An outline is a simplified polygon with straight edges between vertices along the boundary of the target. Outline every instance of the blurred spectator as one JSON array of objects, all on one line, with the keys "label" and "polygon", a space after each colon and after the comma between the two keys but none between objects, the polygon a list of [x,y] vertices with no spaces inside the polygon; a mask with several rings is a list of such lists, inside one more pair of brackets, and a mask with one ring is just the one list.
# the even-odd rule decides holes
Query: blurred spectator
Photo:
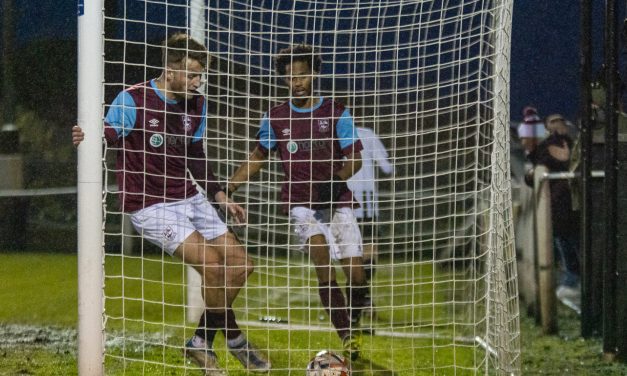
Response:
[{"label": "blurred spectator", "polygon": [[[379,204],[377,184],[377,173],[376,166],[383,173],[387,175],[393,174],[394,168],[389,159],[388,153],[382,141],[372,129],[364,127],[355,127],[363,146],[361,153],[362,161],[362,168],[347,180],[347,184],[359,206],[353,209],[361,230],[363,249],[363,262],[366,275],[366,279],[369,284],[374,277],[378,255],[378,226]],[[376,317],[372,300],[369,295],[367,306],[363,313],[364,319],[362,323],[362,330],[370,334],[374,333],[372,328],[368,326]]]},{"label": "blurred spectator", "polygon": [[394,166],[390,163],[387,150],[381,140],[373,130],[363,127],[357,127],[356,129],[363,146],[362,154],[362,168],[347,180],[347,185],[352,192],[359,205],[354,211],[355,216],[360,224],[362,231],[364,254],[364,265],[366,269],[366,275],[368,282],[374,273],[373,267],[376,263],[377,255],[377,221],[379,213],[376,166],[385,174],[389,175],[394,172]]},{"label": "blurred spectator", "polygon": [[547,134],[545,126],[538,114],[536,107],[528,106],[523,109],[523,122],[518,126],[517,130],[518,136],[525,152],[525,155],[532,164],[535,164],[535,153],[539,143],[546,138]]},{"label": "blurred spectator", "polygon": [[[579,220],[577,212],[573,211],[571,197],[569,181],[565,179],[550,180],[552,224],[553,228],[554,250],[560,266],[561,273],[558,287],[556,294],[562,300],[566,299],[579,306],[580,302],[580,292],[579,281],[580,277],[579,264]],[[546,166],[550,172],[568,172],[573,145],[568,122],[560,114],[553,114],[546,118],[545,123],[549,136],[537,146],[535,159],[537,163]]]}]

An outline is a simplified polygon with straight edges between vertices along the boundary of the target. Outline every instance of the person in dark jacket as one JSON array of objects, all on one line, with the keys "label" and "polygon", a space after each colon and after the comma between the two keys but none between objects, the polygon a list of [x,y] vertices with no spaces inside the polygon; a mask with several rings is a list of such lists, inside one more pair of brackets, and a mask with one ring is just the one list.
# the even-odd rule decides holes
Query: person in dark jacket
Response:
[{"label": "person in dark jacket", "polygon": [[[577,213],[572,208],[572,202],[569,181],[565,179],[550,180],[551,206],[554,246],[554,250],[560,266],[561,272],[557,293],[558,299],[567,298],[577,304],[580,298],[579,282],[580,278],[579,261],[579,219]],[[558,114],[553,114],[546,117],[545,123],[549,136],[539,144],[536,153],[536,163],[546,166],[550,172],[568,172],[573,145],[573,140],[569,133],[569,127],[564,117]]]}]

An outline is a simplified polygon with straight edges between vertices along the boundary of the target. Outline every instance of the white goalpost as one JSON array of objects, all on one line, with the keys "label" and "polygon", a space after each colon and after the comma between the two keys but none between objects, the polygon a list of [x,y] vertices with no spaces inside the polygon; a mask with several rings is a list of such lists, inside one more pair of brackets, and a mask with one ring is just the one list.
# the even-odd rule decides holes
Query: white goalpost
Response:
[{"label": "white goalpost", "polygon": [[102,192],[103,192],[101,135],[102,129],[102,85],[104,74],[104,66],[101,58],[103,45],[102,28],[103,16],[102,12],[103,2],[96,0],[85,5],[83,1],[79,1],[78,16],[78,107],[77,122],[86,132],[85,140],[78,149],[78,175],[77,180],[78,264],[78,372],[82,375],[103,375],[103,268],[102,241],[103,237]]},{"label": "white goalpost", "polygon": [[[304,42],[315,47],[323,62],[314,86],[317,93],[343,103],[350,111],[356,126],[373,130],[387,151],[394,174],[375,173],[373,180],[378,191],[377,258],[369,287],[375,314],[362,319],[361,326],[373,332],[362,337],[361,357],[351,365],[354,374],[437,375],[520,375],[519,311],[509,172],[509,71],[512,0],[299,0],[295,1],[197,0],[124,0],[107,9],[102,2],[87,2],[79,19],[79,123],[86,131],[86,140],[79,148],[79,373],[83,375],[112,374],[203,374],[180,354],[204,310],[200,275],[135,232],[128,232],[129,215],[120,209],[114,175],[127,173],[116,161],[116,154],[126,149],[124,142],[101,149],[102,121],[117,93],[161,74],[161,42],[172,33],[183,31],[207,47],[213,58],[199,90],[207,99],[206,131],[200,138],[221,187],[255,148],[261,120],[270,108],[289,99],[289,91],[275,71],[273,57],[280,49]],[[342,346],[318,297],[317,278],[308,254],[299,247],[294,227],[282,209],[280,189],[284,176],[279,155],[272,153],[261,171],[231,197],[247,210],[247,223],[241,226],[226,218],[256,267],[232,305],[241,328],[272,363],[272,375],[303,375],[308,361],[320,350],[342,352]],[[220,333],[213,344],[220,364],[230,375],[245,371],[230,354]],[[338,271],[338,281],[343,288],[346,279]]]}]

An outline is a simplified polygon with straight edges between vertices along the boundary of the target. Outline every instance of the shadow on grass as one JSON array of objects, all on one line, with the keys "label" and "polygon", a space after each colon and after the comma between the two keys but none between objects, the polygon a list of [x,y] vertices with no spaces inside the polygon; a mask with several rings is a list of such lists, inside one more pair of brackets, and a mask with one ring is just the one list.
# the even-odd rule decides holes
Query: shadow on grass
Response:
[{"label": "shadow on grass", "polygon": [[364,359],[362,358],[355,361],[351,362],[351,375],[358,376],[372,375],[381,376],[391,376],[396,375],[392,370],[388,369],[383,366],[376,363],[369,359]]}]

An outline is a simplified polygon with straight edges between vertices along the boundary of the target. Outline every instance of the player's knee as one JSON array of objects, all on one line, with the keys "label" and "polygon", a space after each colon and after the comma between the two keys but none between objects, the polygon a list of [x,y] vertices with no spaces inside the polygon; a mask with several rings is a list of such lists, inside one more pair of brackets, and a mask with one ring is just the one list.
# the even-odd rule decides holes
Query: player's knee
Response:
[{"label": "player's knee", "polygon": [[247,258],[245,268],[245,272],[247,278],[249,276],[254,272],[255,266],[253,262],[250,258]]},{"label": "player's knee", "polygon": [[218,280],[223,280],[224,274],[224,266],[216,262],[205,262],[201,267],[200,271],[203,279],[206,283],[211,282]]},{"label": "player's knee", "polygon": [[244,263],[238,264],[234,264],[226,267],[226,272],[230,280],[234,281],[235,284],[241,284],[245,282],[250,275],[254,270],[254,263],[247,256]]}]

